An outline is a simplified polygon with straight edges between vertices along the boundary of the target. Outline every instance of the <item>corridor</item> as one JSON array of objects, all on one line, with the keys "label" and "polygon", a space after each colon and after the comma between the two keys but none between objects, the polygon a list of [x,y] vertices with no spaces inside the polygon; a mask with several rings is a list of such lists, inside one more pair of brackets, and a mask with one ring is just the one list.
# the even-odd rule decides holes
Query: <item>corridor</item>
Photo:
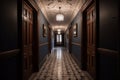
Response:
[{"label": "corridor", "polygon": [[0,80],[120,80],[120,22],[120,0],[0,0],[0,58]]},{"label": "corridor", "polygon": [[61,47],[57,47],[53,49],[51,53],[47,59],[44,63],[43,65],[35,77],[29,80],[92,80],[90,76],[89,76],[87,72],[81,70],[71,56],[66,48]]}]

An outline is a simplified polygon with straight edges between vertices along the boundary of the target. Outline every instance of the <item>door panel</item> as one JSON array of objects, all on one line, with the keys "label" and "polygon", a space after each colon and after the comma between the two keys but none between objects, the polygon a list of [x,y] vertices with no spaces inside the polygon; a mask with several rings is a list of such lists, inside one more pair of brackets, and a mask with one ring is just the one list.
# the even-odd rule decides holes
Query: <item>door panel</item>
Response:
[{"label": "door panel", "polygon": [[95,35],[96,34],[95,31],[96,30],[95,27],[96,27],[95,22],[95,13],[96,15],[95,10],[95,5],[92,5],[91,7],[87,9],[87,68],[89,73],[94,77],[95,77],[95,69],[96,65],[95,64],[96,60],[95,59],[95,53],[96,45],[95,47],[96,43],[96,42],[95,38],[96,40]]},{"label": "door panel", "polygon": [[[51,53],[51,36],[52,38],[51,33],[51,28],[49,28],[48,36],[49,34],[48,38],[49,46],[49,53]],[[50,27],[50,26],[49,25],[49,27]]]},{"label": "door panel", "polygon": [[71,54],[72,50],[72,37],[73,31],[72,26],[69,30],[69,51]]},{"label": "door panel", "polygon": [[24,80],[28,80],[28,79],[32,73],[32,43],[33,39],[32,41],[33,35],[33,12],[31,7],[27,5],[28,4],[24,2],[24,6],[23,11],[24,11],[23,14],[24,19],[23,17],[23,22],[24,24],[22,29],[23,39],[24,40],[23,43],[24,47],[23,48],[23,53],[24,51],[23,56],[24,54],[23,60],[24,66],[23,64],[24,70],[24,74],[23,72],[24,76]]}]

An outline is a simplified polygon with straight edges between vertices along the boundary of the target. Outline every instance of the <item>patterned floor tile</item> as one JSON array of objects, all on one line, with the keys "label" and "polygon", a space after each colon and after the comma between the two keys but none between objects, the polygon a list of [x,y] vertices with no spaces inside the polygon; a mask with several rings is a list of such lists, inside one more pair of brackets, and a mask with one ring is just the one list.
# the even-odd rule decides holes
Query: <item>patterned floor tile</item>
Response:
[{"label": "patterned floor tile", "polygon": [[90,80],[77,65],[71,56],[65,48],[55,48],[54,50],[53,48],[51,55],[47,59],[36,76],[37,77],[33,80]]}]

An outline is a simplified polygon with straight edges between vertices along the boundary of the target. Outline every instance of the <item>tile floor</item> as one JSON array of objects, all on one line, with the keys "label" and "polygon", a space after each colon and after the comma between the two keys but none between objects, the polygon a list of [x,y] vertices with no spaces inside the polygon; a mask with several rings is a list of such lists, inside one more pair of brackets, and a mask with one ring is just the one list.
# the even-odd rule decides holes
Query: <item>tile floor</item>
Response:
[{"label": "tile floor", "polygon": [[65,48],[62,48],[58,47],[60,48],[55,48],[53,49],[51,54],[47,60],[45,62],[38,73],[37,74],[35,78],[32,80],[92,80],[86,75],[85,75],[84,71],[83,71],[80,69],[72,58],[70,54],[69,54]]}]

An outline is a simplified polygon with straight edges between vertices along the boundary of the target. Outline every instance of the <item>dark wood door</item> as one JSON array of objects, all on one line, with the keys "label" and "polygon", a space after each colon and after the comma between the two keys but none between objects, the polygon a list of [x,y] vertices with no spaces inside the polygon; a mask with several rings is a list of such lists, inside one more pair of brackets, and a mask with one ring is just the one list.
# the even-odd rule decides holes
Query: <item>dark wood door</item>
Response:
[{"label": "dark wood door", "polygon": [[69,32],[69,53],[73,52],[72,51],[72,37],[73,31],[72,27],[70,27]]},{"label": "dark wood door", "polygon": [[23,71],[24,76],[24,80],[28,80],[28,79],[32,73],[32,43],[33,39],[32,41],[33,33],[33,13],[32,8],[28,5],[26,5],[28,4],[24,2],[23,13],[23,26],[22,30],[23,36],[23,64],[24,62],[23,67],[23,69],[24,73]]},{"label": "dark wood door", "polygon": [[87,19],[86,18],[87,22],[87,68],[89,73],[94,77],[95,77],[95,75],[96,63],[95,65],[96,61],[95,53],[96,47],[96,37],[95,39],[96,33],[96,27],[95,22],[96,18],[95,5],[92,5],[91,7],[87,9],[86,17]]},{"label": "dark wood door", "polygon": [[[48,36],[49,34],[48,38],[49,48],[49,53],[51,53],[51,29],[49,28]],[[49,27],[50,27],[50,26],[49,25]]]}]

